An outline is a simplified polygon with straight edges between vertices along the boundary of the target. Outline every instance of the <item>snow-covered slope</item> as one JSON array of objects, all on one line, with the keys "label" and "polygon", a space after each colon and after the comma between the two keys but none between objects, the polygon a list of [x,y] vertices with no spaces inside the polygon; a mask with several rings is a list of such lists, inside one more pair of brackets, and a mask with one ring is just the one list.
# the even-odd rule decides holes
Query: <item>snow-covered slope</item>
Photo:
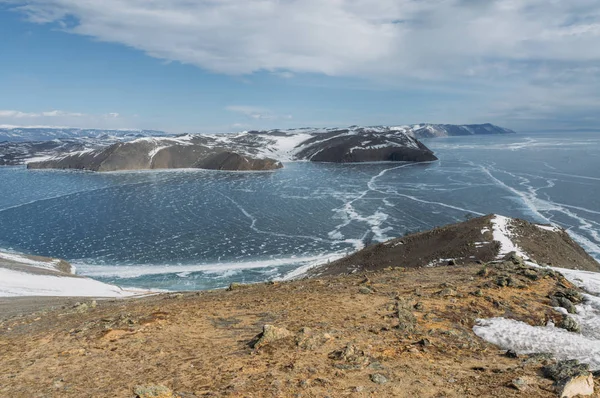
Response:
[{"label": "snow-covered slope", "polygon": [[247,162],[238,163],[240,167],[252,162],[251,170],[264,170],[282,167],[273,162],[298,161],[304,160],[320,162],[411,161],[431,161],[437,159],[429,149],[412,136],[404,132],[385,127],[367,128],[353,127],[345,129],[329,129],[325,131],[256,131],[233,134],[208,135],[202,134],[165,137],[145,137],[126,142],[120,142],[104,148],[83,150],[58,154],[53,158],[40,162],[28,162],[29,168],[63,168],[102,171],[184,168],[198,168],[221,169],[211,164],[210,159],[221,158],[225,152],[239,159],[244,158]]},{"label": "snow-covered slope", "polygon": [[123,289],[117,286],[104,283],[95,280],[74,275],[74,268],[62,260],[25,255],[16,253],[0,252],[0,297],[37,296],[104,297],[125,297],[149,293],[138,289]]}]

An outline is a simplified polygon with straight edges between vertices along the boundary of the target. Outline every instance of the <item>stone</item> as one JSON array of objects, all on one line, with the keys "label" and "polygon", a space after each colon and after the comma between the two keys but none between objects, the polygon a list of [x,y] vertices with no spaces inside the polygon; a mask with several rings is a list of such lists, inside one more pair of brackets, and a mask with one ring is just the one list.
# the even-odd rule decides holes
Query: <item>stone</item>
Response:
[{"label": "stone", "polygon": [[230,284],[230,286],[225,290],[230,291],[238,290],[244,288],[245,285],[240,283],[234,282]]},{"label": "stone", "polygon": [[174,398],[174,395],[172,391],[166,387],[161,385],[149,385],[147,386],[136,386],[134,389],[134,393],[136,394],[136,398]]},{"label": "stone", "polygon": [[559,298],[559,297],[563,297],[567,299],[573,303],[574,304],[581,304],[584,300],[583,296],[581,293],[574,289],[563,289],[565,290],[560,290],[554,293],[554,297]]},{"label": "stone", "polygon": [[515,351],[509,350],[505,353],[505,355],[506,357],[511,358],[517,358],[519,357],[517,353]]},{"label": "stone", "polygon": [[252,347],[255,349],[258,349],[264,346],[285,338],[293,336],[293,333],[288,330],[284,328],[280,328],[272,325],[263,325],[263,332],[256,337],[258,338]]},{"label": "stone", "polygon": [[78,312],[81,313],[87,312],[89,308],[89,306],[85,303],[76,303],[73,308]]},{"label": "stone", "polygon": [[375,373],[370,376],[371,381],[374,383],[382,385],[388,382],[388,379],[383,375],[379,373]]},{"label": "stone", "polygon": [[557,385],[557,390],[559,397],[564,398],[570,398],[580,396],[589,396],[594,394],[594,381],[591,373],[586,376],[584,375],[573,377],[562,382]]},{"label": "stone", "polygon": [[526,377],[520,377],[512,380],[510,384],[511,387],[519,391],[524,391],[528,389],[532,383],[534,381],[529,377],[524,376]]},{"label": "stone", "polygon": [[556,299],[560,307],[566,309],[568,313],[572,314],[576,314],[577,310],[575,306],[568,298],[564,297],[559,297]]},{"label": "stone", "polygon": [[449,287],[448,287],[446,288],[445,288],[439,292],[439,295],[443,297],[456,296],[457,292],[453,289]]},{"label": "stone", "polygon": [[508,253],[504,258],[504,260],[512,262],[515,265],[522,265],[525,263],[524,262],[523,258],[513,251],[513,252]]},{"label": "stone", "polygon": [[564,315],[558,326],[559,327],[571,332],[578,333],[580,332],[580,326],[578,322],[573,318],[567,315]]},{"label": "stone", "polygon": [[580,363],[576,360],[564,360],[566,361],[561,361],[554,364],[543,367],[542,370],[544,376],[553,380],[556,382],[559,382],[568,378],[577,377],[582,375],[586,376],[591,373],[589,371],[589,365]]},{"label": "stone", "polygon": [[359,289],[359,293],[367,295],[369,295],[373,293],[373,290],[365,286],[361,286]]}]

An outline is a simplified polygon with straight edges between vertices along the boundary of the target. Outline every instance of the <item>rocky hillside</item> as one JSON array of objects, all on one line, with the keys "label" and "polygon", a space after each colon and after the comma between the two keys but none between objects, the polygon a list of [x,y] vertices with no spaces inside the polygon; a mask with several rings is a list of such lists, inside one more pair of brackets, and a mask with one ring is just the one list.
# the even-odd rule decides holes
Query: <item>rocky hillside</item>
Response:
[{"label": "rocky hillside", "polygon": [[[121,397],[348,397],[557,397],[567,383],[595,380],[585,365],[578,365],[577,374],[550,372],[558,363],[559,369],[571,369],[550,354],[508,352],[479,338],[473,331],[481,318],[492,319],[505,316],[533,327],[553,320],[558,324],[563,317],[550,298],[576,288],[558,274],[507,263],[490,266],[476,265],[406,269],[400,268],[315,279],[232,287],[227,291],[165,294],[141,299],[112,301],[72,299],[43,301],[20,299],[11,303],[28,309],[20,314],[0,312],[0,396]],[[509,274],[512,284],[497,284]],[[0,300],[0,309],[11,304]]]},{"label": "rocky hillside", "polygon": [[511,219],[501,216],[489,215],[415,234],[373,245],[337,261],[319,267],[308,272],[310,276],[336,275],[353,272],[370,271],[399,266],[413,268],[468,264],[476,262],[485,263],[503,259],[508,253],[515,252],[531,263],[562,268],[600,272],[600,264],[583,250],[577,243],[572,240],[566,231],[555,227],[533,224],[523,220]]},{"label": "rocky hillside", "polygon": [[598,266],[561,230],[497,216],[488,216],[387,242],[366,249],[342,261],[319,268],[312,278],[247,285],[233,284],[227,290],[163,294],[131,300],[53,299],[32,298],[0,299],[0,396],[121,397],[324,397],[552,397],[599,396],[598,388],[600,297],[600,273],[542,266],[549,257],[555,265],[598,270]]},{"label": "rocky hillside", "polygon": [[441,124],[420,124],[416,125],[399,127],[401,129],[410,131],[412,135],[419,139],[426,138],[430,138],[456,136],[483,135],[508,134],[515,134],[515,131],[488,123],[484,124],[459,125]]},{"label": "rocky hillside", "polygon": [[[188,135],[175,137],[143,138],[127,142],[119,142],[105,148],[86,150],[57,156],[46,160],[28,163],[29,168],[38,169],[42,168],[79,169],[98,171],[185,168],[196,168],[238,170],[268,170],[282,167],[281,161],[307,160],[321,162],[408,161],[431,161],[437,159],[429,149],[410,135],[387,128],[353,128],[318,133],[248,132],[226,135]],[[227,157],[226,166],[220,162]]]},{"label": "rocky hillside", "polygon": [[219,147],[227,151],[258,158],[271,158],[281,161],[307,160],[333,162],[350,162],[392,160],[434,160],[434,155],[417,139],[461,135],[503,134],[515,133],[511,130],[489,124],[473,125],[422,124],[388,127],[383,126],[316,129],[308,128],[285,130],[252,131],[233,134],[208,135],[204,134],[177,136],[158,131],[144,130],[98,130],[43,128],[0,128],[0,165],[18,165],[83,152],[105,148],[116,143],[133,141],[139,139],[155,140],[158,149],[166,146],[189,144],[206,146],[210,148]]}]

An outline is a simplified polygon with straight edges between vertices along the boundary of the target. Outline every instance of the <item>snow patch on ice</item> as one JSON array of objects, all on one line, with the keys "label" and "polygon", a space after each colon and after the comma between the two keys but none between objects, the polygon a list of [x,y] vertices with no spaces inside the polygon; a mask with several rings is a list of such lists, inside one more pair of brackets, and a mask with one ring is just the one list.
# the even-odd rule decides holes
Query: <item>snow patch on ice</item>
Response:
[{"label": "snow patch on ice", "polygon": [[26,256],[15,253],[0,252],[0,260],[5,260],[39,268],[51,270],[58,271],[57,266],[60,262],[60,260],[54,259],[50,259],[47,261],[39,260],[35,260],[30,258]]},{"label": "snow patch on ice", "polygon": [[138,289],[123,289],[117,286],[107,284],[91,279],[66,276],[62,276],[40,275],[0,268],[0,297],[37,296],[85,297],[127,297],[147,293],[149,292]]}]

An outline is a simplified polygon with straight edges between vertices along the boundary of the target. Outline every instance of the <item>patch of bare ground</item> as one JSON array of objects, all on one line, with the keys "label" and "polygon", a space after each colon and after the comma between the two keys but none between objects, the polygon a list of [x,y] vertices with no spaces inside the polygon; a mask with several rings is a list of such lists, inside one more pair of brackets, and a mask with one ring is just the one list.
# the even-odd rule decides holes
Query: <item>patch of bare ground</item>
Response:
[{"label": "patch of bare ground", "polygon": [[507,263],[484,266],[475,264],[421,269],[389,269],[349,275],[235,287],[228,291],[168,294],[132,300],[88,302],[10,318],[0,322],[0,397],[143,397],[158,391],[166,397],[400,397],[556,397],[551,381],[541,376],[542,360],[524,357],[515,358],[476,337],[471,331],[476,319],[503,316],[521,320],[533,325],[544,325],[549,319],[560,320],[560,315],[551,306],[550,296],[558,290],[574,287],[557,273]]},{"label": "patch of bare ground", "polygon": [[558,267],[591,271],[600,272],[600,264],[593,258],[570,237],[567,232],[561,229],[549,230],[519,219],[513,219],[510,230],[514,231],[514,242],[537,263]]}]

